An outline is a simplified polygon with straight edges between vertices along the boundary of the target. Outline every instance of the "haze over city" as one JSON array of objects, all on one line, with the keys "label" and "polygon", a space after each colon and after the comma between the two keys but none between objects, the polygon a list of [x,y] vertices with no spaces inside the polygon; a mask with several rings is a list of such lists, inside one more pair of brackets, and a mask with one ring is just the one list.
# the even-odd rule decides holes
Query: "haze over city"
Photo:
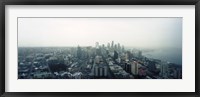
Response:
[{"label": "haze over city", "polygon": [[126,47],[130,47],[153,48],[182,48],[182,18],[18,18],[18,46],[21,47],[67,47],[76,46],[74,47],[81,46],[95,46],[94,43],[98,41],[101,44],[107,45],[108,42],[114,41],[122,44]]},{"label": "haze over city", "polygon": [[182,79],[182,18],[18,18],[18,79]]}]

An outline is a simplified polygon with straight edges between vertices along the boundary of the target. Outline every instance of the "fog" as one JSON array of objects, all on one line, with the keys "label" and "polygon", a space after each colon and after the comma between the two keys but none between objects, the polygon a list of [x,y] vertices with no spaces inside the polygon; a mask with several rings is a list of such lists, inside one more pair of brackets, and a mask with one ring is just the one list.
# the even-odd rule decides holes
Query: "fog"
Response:
[{"label": "fog", "polygon": [[127,47],[153,48],[182,48],[182,18],[18,18],[18,47],[46,47],[51,46],[51,47],[80,46],[95,46],[95,42],[99,42],[99,44],[103,44],[107,45],[108,42],[114,41],[115,43],[119,43]]}]

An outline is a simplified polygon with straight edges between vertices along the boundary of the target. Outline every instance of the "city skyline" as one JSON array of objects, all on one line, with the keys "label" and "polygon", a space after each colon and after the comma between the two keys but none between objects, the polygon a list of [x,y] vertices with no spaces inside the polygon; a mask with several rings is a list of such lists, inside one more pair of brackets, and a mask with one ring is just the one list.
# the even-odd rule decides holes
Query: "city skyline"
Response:
[{"label": "city skyline", "polygon": [[122,44],[112,41],[109,45],[105,46],[106,45],[100,45],[99,42],[95,42],[95,47],[80,47],[82,46],[74,47],[27,47],[29,48],[24,47],[18,48],[18,78],[21,79],[182,79],[182,64],[178,64],[164,60],[162,60],[155,58],[149,58],[143,55],[142,51],[135,49],[130,50],[126,50]]},{"label": "city skyline", "polygon": [[98,41],[101,44],[107,45],[107,42],[116,41],[114,42],[124,44],[125,47],[130,47],[153,48],[182,48],[182,18],[18,18],[18,46],[21,47],[69,47],[76,46],[74,47],[81,46],[95,46],[94,42]]},{"label": "city skyline", "polygon": [[110,18],[80,18],[18,18],[18,79],[182,79],[182,17],[166,18]]}]

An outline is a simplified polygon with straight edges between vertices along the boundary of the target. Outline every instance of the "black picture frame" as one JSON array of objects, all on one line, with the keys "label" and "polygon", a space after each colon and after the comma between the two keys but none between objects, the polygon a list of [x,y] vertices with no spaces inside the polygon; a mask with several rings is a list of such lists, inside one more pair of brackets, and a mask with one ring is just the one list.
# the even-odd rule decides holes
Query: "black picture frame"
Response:
[{"label": "black picture frame", "polygon": [[[189,96],[195,97],[200,96],[200,91],[199,84],[200,80],[199,73],[200,69],[199,62],[200,62],[198,59],[200,54],[199,50],[200,44],[199,46],[200,36],[200,7],[200,0],[1,0],[0,3],[1,3],[0,7],[1,7],[0,13],[1,17],[0,21],[1,27],[0,25],[1,34],[0,45],[1,49],[0,54],[0,63],[1,61],[0,68],[0,95],[3,97],[30,97],[34,96],[41,97],[45,96],[54,97],[60,96],[64,97],[85,96],[90,96],[107,97],[114,96],[118,97],[125,96],[129,97],[136,96],[140,97],[149,96],[158,96],[156,97],[164,96],[169,97],[167,96],[174,97],[191,97]],[[74,92],[76,93],[68,92],[65,93],[61,92],[11,92],[5,92],[5,55],[5,37],[5,9],[5,5],[195,5],[195,92],[144,92],[117,92],[113,93],[109,92],[91,92],[93,93],[88,92],[82,93],[84,92]]]}]

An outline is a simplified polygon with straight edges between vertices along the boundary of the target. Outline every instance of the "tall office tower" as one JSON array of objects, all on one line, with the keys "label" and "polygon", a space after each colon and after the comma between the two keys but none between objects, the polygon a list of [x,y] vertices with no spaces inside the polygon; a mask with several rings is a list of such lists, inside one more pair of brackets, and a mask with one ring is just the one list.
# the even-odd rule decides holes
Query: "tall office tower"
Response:
[{"label": "tall office tower", "polygon": [[105,49],[105,45],[103,43],[102,45],[102,49]]},{"label": "tall office tower", "polygon": [[126,62],[124,68],[124,69],[127,73],[131,73],[131,64]]},{"label": "tall office tower", "polygon": [[114,41],[112,41],[111,48],[114,48]]},{"label": "tall office tower", "polygon": [[117,50],[117,44],[114,45],[114,50]]},{"label": "tall office tower", "polygon": [[136,61],[132,61],[134,62],[131,62],[131,70],[132,74],[137,75],[138,75],[139,68],[137,67],[139,67],[137,62]]},{"label": "tall office tower", "polygon": [[125,61],[129,61],[129,55],[126,51],[125,56]]},{"label": "tall office tower", "polygon": [[117,51],[114,51],[114,58],[113,56],[114,61],[118,58],[118,54]]},{"label": "tall office tower", "polygon": [[117,48],[118,52],[119,51],[121,50],[120,43],[118,43]]},{"label": "tall office tower", "polygon": [[98,48],[99,48],[99,42],[96,42],[96,43],[95,47]]},{"label": "tall office tower", "polygon": [[132,57],[133,59],[133,54],[129,51],[126,52],[127,60],[131,60]]},{"label": "tall office tower", "polygon": [[107,46],[108,49],[110,49],[110,43],[108,43]]}]

